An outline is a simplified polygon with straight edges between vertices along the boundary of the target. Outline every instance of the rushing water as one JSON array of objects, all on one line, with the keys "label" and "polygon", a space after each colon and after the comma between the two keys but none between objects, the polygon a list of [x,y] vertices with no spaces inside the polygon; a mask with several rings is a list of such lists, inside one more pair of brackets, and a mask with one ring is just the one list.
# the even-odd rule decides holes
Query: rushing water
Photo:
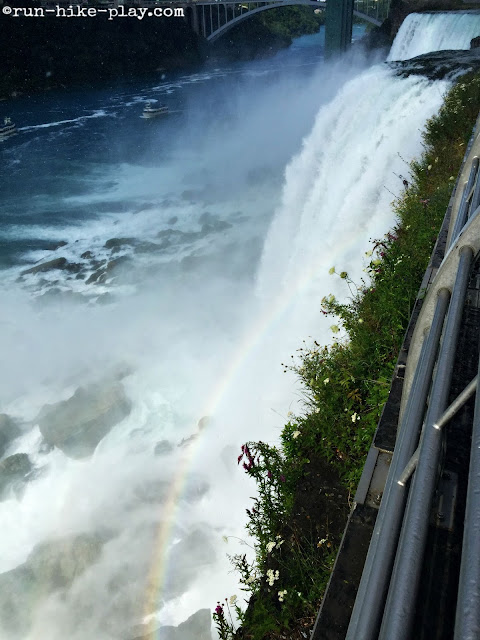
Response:
[{"label": "rushing water", "polygon": [[[403,186],[398,176],[408,171],[405,161],[421,152],[419,129],[438,108],[447,85],[418,78],[398,79],[382,63],[369,64],[360,52],[327,65],[322,62],[319,41],[310,36],[269,60],[156,78],[152,81],[100,90],[56,92],[1,104],[17,124],[20,134],[0,146],[1,167],[0,234],[2,282],[0,350],[2,354],[0,410],[15,419],[23,432],[8,445],[3,457],[26,452],[33,467],[25,484],[8,485],[0,503],[0,566],[1,640],[127,640],[141,634],[134,627],[149,618],[153,626],[178,625],[200,610],[190,631],[183,628],[181,640],[210,638],[209,617],[216,600],[240,592],[225,554],[245,551],[244,513],[254,489],[235,462],[242,443],[251,438],[275,442],[289,411],[300,410],[301,390],[281,366],[310,335],[323,342],[331,340],[328,325],[318,312],[321,296],[332,292],[341,297],[349,294],[327,272],[334,264],[359,281],[369,238],[381,236],[394,222],[389,203]],[[91,455],[77,458],[45,445],[39,428],[42,406],[70,398],[79,385],[94,383],[105,389],[119,376],[132,410],[109,430]],[[148,99],[169,103],[170,116],[149,121],[139,118]],[[58,268],[23,273],[33,266],[64,257]],[[79,534],[90,536],[83,548]]]}]

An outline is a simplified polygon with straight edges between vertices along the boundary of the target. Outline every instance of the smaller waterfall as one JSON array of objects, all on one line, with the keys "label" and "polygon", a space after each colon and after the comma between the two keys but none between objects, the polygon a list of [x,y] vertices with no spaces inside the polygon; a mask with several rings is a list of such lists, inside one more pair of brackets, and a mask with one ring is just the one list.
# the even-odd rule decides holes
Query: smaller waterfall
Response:
[{"label": "smaller waterfall", "polygon": [[410,14],[401,25],[391,49],[388,60],[406,60],[428,52],[443,50],[461,50],[469,49],[471,39],[480,35],[480,12],[450,12],[446,13],[434,13]]}]

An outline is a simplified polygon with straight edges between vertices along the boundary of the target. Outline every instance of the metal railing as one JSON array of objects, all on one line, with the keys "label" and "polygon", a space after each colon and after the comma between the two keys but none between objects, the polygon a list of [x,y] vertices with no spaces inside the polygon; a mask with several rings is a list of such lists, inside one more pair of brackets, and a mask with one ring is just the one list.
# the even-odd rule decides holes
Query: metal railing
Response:
[{"label": "metal railing", "polygon": [[[479,169],[480,137],[478,126],[459,179],[452,208],[452,217],[447,244],[448,251],[426,296],[412,341],[417,343],[413,365],[407,360],[408,375],[403,389],[408,395],[402,412],[396,445],[347,633],[346,640],[409,640],[412,636],[412,628],[428,534],[430,513],[440,473],[440,459],[444,439],[443,428],[477,390],[478,374],[447,408],[451,380],[472,264],[480,249],[480,173]],[[473,424],[473,431],[455,627],[455,640],[472,640],[480,638],[480,394],[477,394]]]}]

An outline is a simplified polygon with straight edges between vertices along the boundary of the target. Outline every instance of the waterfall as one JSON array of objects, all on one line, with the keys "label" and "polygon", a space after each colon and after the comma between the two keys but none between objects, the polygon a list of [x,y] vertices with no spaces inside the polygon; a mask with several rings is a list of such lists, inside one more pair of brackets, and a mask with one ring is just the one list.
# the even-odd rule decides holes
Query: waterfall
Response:
[{"label": "waterfall", "polygon": [[399,30],[389,53],[388,60],[406,60],[429,52],[441,50],[462,50],[469,49],[471,39],[480,35],[480,12],[451,12],[447,13],[424,13],[420,14],[414,13],[407,16]]}]

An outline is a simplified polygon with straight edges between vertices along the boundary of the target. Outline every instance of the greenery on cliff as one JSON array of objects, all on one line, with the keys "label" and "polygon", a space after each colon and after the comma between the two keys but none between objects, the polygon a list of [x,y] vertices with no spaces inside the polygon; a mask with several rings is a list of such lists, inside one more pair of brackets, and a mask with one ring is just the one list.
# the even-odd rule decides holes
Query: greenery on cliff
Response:
[{"label": "greenery on cliff", "polygon": [[[462,77],[446,96],[441,112],[426,123],[423,156],[409,166],[411,177],[402,196],[393,203],[397,219],[395,227],[365,252],[365,279],[355,284],[345,272],[332,266],[330,274],[344,280],[347,302],[341,303],[327,293],[319,305],[321,313],[334,317],[332,345],[306,344],[300,349],[299,361],[289,366],[298,374],[304,390],[305,410],[301,415],[291,416],[282,433],[280,445],[276,447],[262,442],[243,444],[238,461],[257,484],[257,496],[248,512],[249,520],[247,527],[254,540],[256,559],[251,565],[242,554],[231,558],[239,573],[242,588],[251,598],[246,612],[241,611],[237,595],[218,603],[213,615],[222,640],[300,640],[308,635],[319,607],[346,519],[348,500],[357,483],[383,406],[386,400],[396,359],[418,290],[450,198],[455,179],[480,108],[480,74],[476,72]],[[240,617],[240,628],[235,631],[235,613]]]}]

